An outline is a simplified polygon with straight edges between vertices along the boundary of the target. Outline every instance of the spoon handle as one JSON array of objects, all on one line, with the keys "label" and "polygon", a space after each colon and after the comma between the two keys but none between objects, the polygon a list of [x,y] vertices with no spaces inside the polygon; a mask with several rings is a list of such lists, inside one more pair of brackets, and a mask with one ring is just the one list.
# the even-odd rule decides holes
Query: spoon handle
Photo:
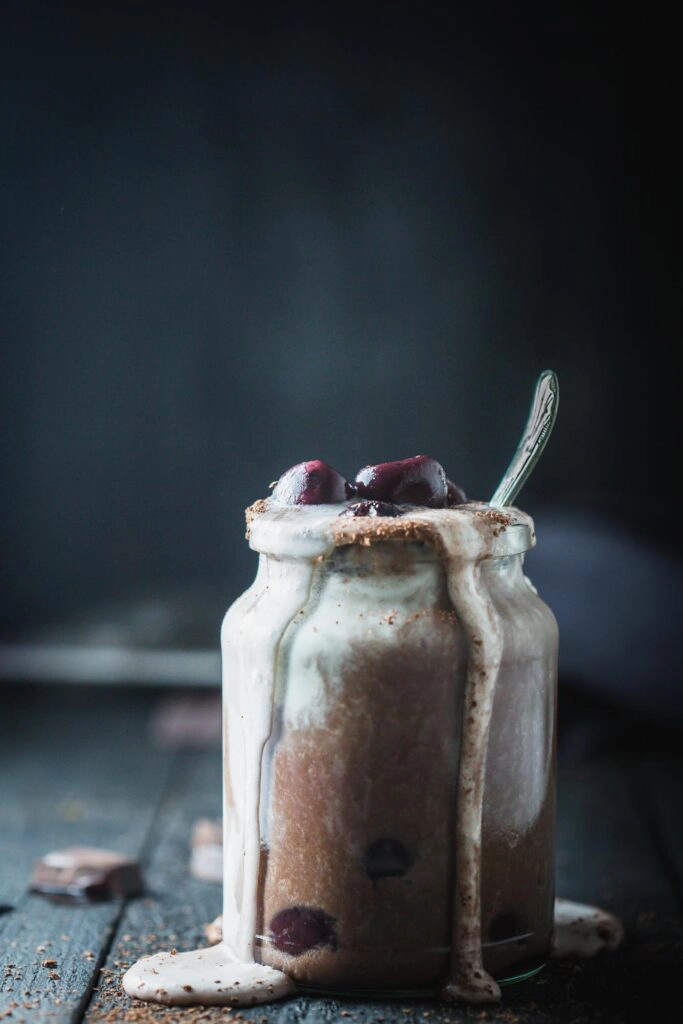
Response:
[{"label": "spoon handle", "polygon": [[556,374],[551,370],[545,370],[540,375],[537,382],[525,430],[504,476],[489,502],[491,506],[501,507],[512,504],[538,461],[552,430],[557,414],[559,402],[559,386]]}]

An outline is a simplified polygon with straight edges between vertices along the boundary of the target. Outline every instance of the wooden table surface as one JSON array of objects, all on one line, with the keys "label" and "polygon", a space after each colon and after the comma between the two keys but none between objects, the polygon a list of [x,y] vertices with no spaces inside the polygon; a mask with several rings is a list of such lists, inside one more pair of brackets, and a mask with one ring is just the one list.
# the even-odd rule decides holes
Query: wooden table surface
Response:
[{"label": "wooden table surface", "polygon": [[[683,760],[677,736],[626,722],[609,709],[597,709],[567,690],[561,708],[558,838],[558,893],[572,899],[598,903],[624,916],[628,935],[621,950],[584,962],[551,962],[537,979],[505,989],[500,1007],[468,1008],[411,1000],[392,1002],[299,998],[253,1009],[163,1008],[130,1000],[119,987],[122,971],[140,955],[175,946],[179,951],[204,944],[203,926],[220,911],[220,887],[190,879],[187,869],[191,828],[198,816],[220,817],[220,749],[163,749],[150,741],[150,718],[160,697],[158,691],[36,687],[0,688],[0,945],[3,967],[0,978],[0,1020],[11,1022],[137,1022],[252,1021],[256,1024],[296,1024],[339,1021],[360,1024],[437,1024],[460,1021],[518,1022],[525,1024],[637,1021],[641,1024],[683,1020],[683,1006],[675,986],[683,977],[683,829],[680,812]],[[48,851],[74,843],[109,847],[141,857],[148,890],[143,898],[86,905],[58,905],[27,891],[33,860]],[[57,967],[44,968],[44,960],[56,960]]]}]

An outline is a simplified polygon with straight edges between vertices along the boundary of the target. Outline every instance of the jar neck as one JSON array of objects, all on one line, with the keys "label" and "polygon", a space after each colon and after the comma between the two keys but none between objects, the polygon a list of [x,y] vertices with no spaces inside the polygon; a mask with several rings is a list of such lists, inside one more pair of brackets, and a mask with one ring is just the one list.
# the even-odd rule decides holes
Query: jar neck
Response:
[{"label": "jar neck", "polygon": [[[416,581],[439,576],[447,577],[449,567],[447,561],[433,544],[426,542],[398,542],[392,541],[365,546],[356,544],[340,546],[326,556],[320,556],[314,560],[292,557],[275,556],[264,553],[260,555],[259,574],[265,574],[273,583],[280,577],[283,581],[293,576],[308,575],[320,581],[338,579],[342,584],[351,579],[362,579],[369,585],[378,584],[383,587],[400,586],[412,579]],[[521,553],[483,559],[479,564],[479,571],[486,586],[495,589],[513,588],[524,582],[523,565],[525,555]]]},{"label": "jar neck", "polygon": [[[433,544],[421,541],[411,542],[388,541],[369,545],[353,544],[339,546],[326,555],[321,555],[313,559],[291,554],[260,552],[260,560],[272,565],[281,564],[292,567],[313,565],[318,572],[369,574],[398,574],[411,571],[418,567],[445,564],[447,560]],[[480,561],[481,571],[488,575],[510,575],[518,571],[523,564],[526,551],[512,554],[486,557]]]},{"label": "jar neck", "polygon": [[320,570],[328,572],[355,575],[397,575],[410,574],[425,567],[439,567],[441,560],[438,552],[433,545],[423,542],[400,542],[393,541],[376,543],[369,545],[351,544],[338,547],[325,559],[320,562]]}]

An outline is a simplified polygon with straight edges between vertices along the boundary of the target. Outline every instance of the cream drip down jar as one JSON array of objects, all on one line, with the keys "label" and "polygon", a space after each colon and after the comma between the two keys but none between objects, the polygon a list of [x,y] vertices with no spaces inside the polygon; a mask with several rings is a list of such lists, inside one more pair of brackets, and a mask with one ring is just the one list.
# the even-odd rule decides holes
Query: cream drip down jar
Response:
[{"label": "cream drip down jar", "polygon": [[129,970],[124,983],[129,994],[162,1002],[252,1003],[269,1001],[296,989],[337,994],[434,994],[443,999],[490,1003],[500,997],[499,985],[537,972],[549,955],[553,930],[554,884],[555,707],[558,633],[554,617],[523,573],[524,554],[536,542],[531,518],[519,510],[468,501],[433,459],[422,456],[363,469],[351,485],[323,462],[302,463],[282,476],[271,496],[248,509],[248,537],[260,560],[255,582],[229,609],[222,627],[224,707],[224,888],[223,943],[205,950],[146,958]]}]

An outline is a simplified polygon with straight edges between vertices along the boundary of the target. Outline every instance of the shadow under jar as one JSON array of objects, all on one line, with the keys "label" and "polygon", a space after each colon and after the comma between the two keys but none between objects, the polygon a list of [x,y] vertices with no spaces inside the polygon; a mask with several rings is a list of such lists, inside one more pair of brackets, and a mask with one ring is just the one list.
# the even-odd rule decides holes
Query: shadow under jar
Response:
[{"label": "shadow under jar", "polygon": [[[264,643],[264,617],[290,606],[273,651],[273,686],[267,742],[261,747],[258,784],[259,860],[253,923],[255,960],[286,971],[302,988],[333,993],[404,994],[435,991],[449,969],[453,928],[453,890],[458,868],[454,855],[458,768],[469,642],[450,597],[445,556],[430,542],[390,540],[366,545],[353,542],[314,559],[261,550],[261,567],[250,598],[224,626],[224,642],[244,665],[250,645]],[[554,806],[557,628],[553,616],[523,575],[523,550],[531,545],[516,530],[506,553],[504,537],[479,569],[500,624],[503,643],[491,718],[483,799],[481,917],[484,968],[502,983],[528,976],[543,965],[551,944],[554,896]],[[226,679],[226,704],[230,703],[230,681]]]}]

